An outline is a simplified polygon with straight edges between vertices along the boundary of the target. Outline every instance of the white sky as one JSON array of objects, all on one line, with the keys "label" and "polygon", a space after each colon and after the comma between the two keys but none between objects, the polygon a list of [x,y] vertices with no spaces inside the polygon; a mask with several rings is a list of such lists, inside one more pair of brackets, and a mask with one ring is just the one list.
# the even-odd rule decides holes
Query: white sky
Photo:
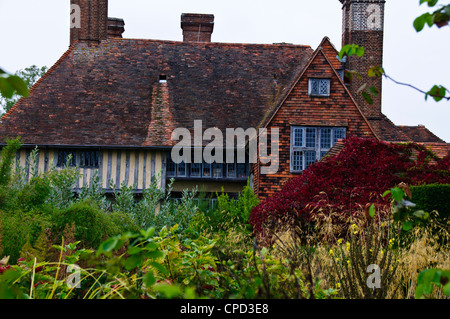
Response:
[{"label": "white sky", "polygon": [[[337,0],[323,0],[319,1],[303,0],[229,0],[225,1],[209,0],[167,0],[163,1],[143,0],[109,0],[109,16],[125,19],[125,30],[124,37],[182,41],[182,32],[180,26],[180,13],[209,13],[215,15],[215,24],[212,42],[264,43],[285,42],[310,45],[315,50],[324,36],[328,36],[339,50],[341,46],[341,3]],[[439,28],[426,28],[420,33],[416,33],[412,25],[414,18],[430,9],[425,5],[419,6],[419,0],[387,0],[385,22],[384,66],[386,73],[399,81],[410,83],[424,90],[428,90],[435,84],[440,84],[450,88],[450,64],[448,60],[450,49],[450,27]],[[69,0],[0,0],[0,67],[12,73],[31,65],[51,67],[69,46]],[[400,86],[385,80],[383,88],[383,112],[397,125],[414,125],[423,124],[445,141],[450,142],[450,102],[444,101],[437,103],[430,98],[426,103],[422,94],[409,88]]]}]

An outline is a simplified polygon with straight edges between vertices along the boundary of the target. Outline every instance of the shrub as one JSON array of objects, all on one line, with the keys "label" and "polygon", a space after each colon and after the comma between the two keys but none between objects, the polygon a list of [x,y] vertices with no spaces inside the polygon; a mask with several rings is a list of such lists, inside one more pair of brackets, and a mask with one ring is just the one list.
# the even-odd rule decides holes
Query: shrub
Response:
[{"label": "shrub", "polygon": [[415,186],[411,187],[412,197],[412,201],[417,205],[416,209],[425,211],[426,212],[431,212],[434,210],[436,210],[441,218],[448,218],[450,215],[450,184],[443,185],[435,184],[429,185],[423,185]]},{"label": "shrub", "polygon": [[402,182],[411,185],[416,185],[432,183],[450,183],[450,157],[440,159],[423,146],[411,143],[405,144],[396,144],[381,142],[376,140],[350,137],[345,140],[345,147],[336,155],[325,159],[311,166],[300,175],[288,181],[281,191],[269,198],[253,209],[250,219],[255,234],[265,236],[267,228],[271,231],[281,223],[288,223],[293,214],[303,217],[307,222],[311,219],[311,214],[325,208],[338,212],[344,216],[351,216],[358,212],[366,203],[375,203],[378,209],[388,205],[388,200],[379,196],[386,190]]},{"label": "shrub", "polygon": [[0,212],[0,226],[2,251],[0,252],[0,256],[10,256],[11,263],[15,263],[20,257],[20,253],[28,238],[31,244],[34,244],[41,232],[48,224],[47,219],[37,214],[18,211],[14,211],[12,212]]},{"label": "shrub", "polygon": [[[56,210],[51,220],[52,224],[51,233],[58,235],[52,242],[60,242],[63,230],[68,226],[75,225],[75,239],[82,242],[85,247],[96,247],[105,239],[110,236],[116,235],[126,230],[133,229],[134,225],[129,219],[127,215],[117,212],[114,214],[106,213],[99,208],[95,202],[87,201],[81,201],[73,204],[67,208],[62,210]],[[112,221],[125,221],[125,224],[117,224]]]},{"label": "shrub", "polygon": [[247,184],[239,194],[237,199],[230,198],[228,194],[224,193],[222,189],[222,194],[217,194],[217,207],[213,208],[207,206],[208,200],[199,199],[200,212],[195,216],[190,225],[191,232],[215,233],[232,229],[239,230],[245,232],[251,231],[251,226],[249,223],[250,211],[260,202],[247,181]]}]

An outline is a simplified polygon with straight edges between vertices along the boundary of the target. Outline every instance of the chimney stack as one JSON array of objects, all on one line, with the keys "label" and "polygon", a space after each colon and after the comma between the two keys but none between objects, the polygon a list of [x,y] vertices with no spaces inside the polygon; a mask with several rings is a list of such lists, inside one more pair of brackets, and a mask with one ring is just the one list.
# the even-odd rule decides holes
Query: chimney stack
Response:
[{"label": "chimney stack", "polygon": [[201,14],[183,13],[181,16],[181,27],[183,31],[183,42],[211,42],[211,36],[213,31],[214,25],[214,15],[210,14]]},{"label": "chimney stack", "polygon": [[108,0],[70,0],[71,7],[70,22],[70,44],[72,44],[76,41],[83,41],[89,43],[98,43],[103,40],[107,39],[108,31]]},{"label": "chimney stack", "polygon": [[[359,79],[354,75],[351,82],[347,85],[350,91],[365,115],[369,119],[377,119],[381,117],[382,85],[382,77],[368,77],[367,73],[370,68],[376,66],[382,66],[383,60],[384,15],[385,5],[385,0],[340,0],[343,6],[343,23],[342,46],[349,44],[356,44],[364,47],[365,53],[363,57],[351,56],[347,57],[346,69],[356,71],[360,73],[363,78]],[[365,82],[368,88],[374,86],[379,90],[379,94],[373,98],[373,104],[368,104],[358,91]]]},{"label": "chimney stack", "polygon": [[109,17],[108,20],[108,32],[107,37],[110,38],[120,38],[124,37],[122,35],[125,30],[124,26],[125,24],[123,19],[117,18],[113,18]]}]

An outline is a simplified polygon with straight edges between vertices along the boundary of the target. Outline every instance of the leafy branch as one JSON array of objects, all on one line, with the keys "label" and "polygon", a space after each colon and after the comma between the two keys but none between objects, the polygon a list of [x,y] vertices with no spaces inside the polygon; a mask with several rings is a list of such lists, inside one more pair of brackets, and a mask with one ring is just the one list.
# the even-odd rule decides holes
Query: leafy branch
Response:
[{"label": "leafy branch", "polygon": [[25,97],[28,96],[28,88],[24,80],[17,75],[13,75],[9,74],[1,69],[0,70],[0,95],[6,98],[12,98],[15,92],[20,95]]},{"label": "leafy branch", "polygon": [[[437,102],[444,100],[450,101],[450,90],[441,85],[434,85],[430,90],[426,91],[418,88],[414,85],[398,81],[389,76],[381,66],[376,66],[369,69],[367,75],[370,77],[378,77],[383,76],[387,79],[392,81],[396,84],[409,87],[425,95],[425,100],[427,100],[430,96]],[[440,28],[444,26],[447,26],[450,20],[450,4],[445,5],[439,4],[439,8],[431,13],[428,12],[420,16],[415,19],[413,25],[417,32],[422,31],[426,24],[430,27],[434,25]],[[338,56],[341,61],[344,61],[345,57],[355,55],[358,57],[362,57],[365,52],[364,48],[356,44],[344,45],[340,51]],[[367,88],[367,84],[363,84],[358,91],[369,104],[373,104],[373,96],[377,96],[379,93],[378,89],[374,86]],[[439,0],[420,0],[420,5],[427,3],[428,7],[437,7]],[[354,70],[346,70],[345,76],[351,80],[352,76],[356,76],[361,80],[361,74]]]},{"label": "leafy branch", "polygon": [[[385,70],[380,66],[376,66],[369,69],[367,73],[368,77],[378,77],[383,76],[387,79],[392,81],[396,84],[409,87],[425,95],[425,101],[430,96],[437,102],[444,100],[450,101],[449,89],[441,85],[434,85],[430,90],[426,91],[416,87],[416,86],[396,80],[390,76],[386,74]],[[355,44],[351,44],[343,47],[339,53],[339,57],[342,61],[345,55],[349,56],[354,55],[361,57],[364,53],[364,48],[359,46]],[[361,93],[366,102],[373,105],[373,96],[377,96],[379,94],[379,90],[374,86],[368,88],[366,83],[359,88],[358,93]],[[345,76],[351,79],[353,76],[357,76],[360,80],[362,78],[360,73],[354,70],[346,70]]]},{"label": "leafy branch", "polygon": [[[448,25],[450,18],[450,4],[444,5],[440,4],[440,8],[431,13],[428,12],[423,14],[415,19],[413,25],[417,32],[422,31],[426,24],[430,27],[434,25],[440,28]],[[420,5],[427,3],[429,7],[433,7],[437,6],[439,0],[420,0]]]}]

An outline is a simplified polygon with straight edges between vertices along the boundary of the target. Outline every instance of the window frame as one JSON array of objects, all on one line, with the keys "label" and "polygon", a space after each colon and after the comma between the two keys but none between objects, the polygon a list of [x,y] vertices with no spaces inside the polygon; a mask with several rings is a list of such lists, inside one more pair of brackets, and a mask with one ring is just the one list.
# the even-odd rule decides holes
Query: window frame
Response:
[{"label": "window frame", "polygon": [[[331,78],[315,78],[313,77],[308,79],[308,95],[312,97],[329,97],[331,94]],[[322,81],[326,81],[327,83],[327,92],[324,94],[320,92],[320,86]],[[317,93],[313,93],[312,91],[313,83],[314,81],[318,81],[318,86],[319,88]]]},{"label": "window frame", "polygon": [[[64,167],[67,165],[70,167],[86,168],[91,169],[96,169],[100,168],[100,150],[90,149],[57,149],[57,160],[56,167]],[[67,164],[67,158],[71,153],[72,159],[70,163]]]},{"label": "window frame", "polygon": [[[312,162],[307,159],[310,152],[315,152],[315,162],[319,161],[336,143],[338,139],[345,138],[347,134],[347,127],[333,127],[295,126],[291,126],[290,155],[290,173],[302,173]],[[315,131],[315,144],[313,148],[310,143],[307,147],[307,131],[312,129]],[[322,137],[324,130],[331,130],[329,139],[330,141],[330,147],[323,147],[322,145],[324,141]],[[303,146],[298,146],[297,140],[294,138],[299,136],[297,135],[301,135],[303,139],[301,145]],[[296,133],[300,130],[302,134]]]},{"label": "window frame", "polygon": [[[207,179],[211,180],[220,179],[231,179],[231,180],[247,178],[250,170],[248,163],[238,163],[236,155],[233,163],[207,163],[204,159],[202,163],[185,163],[183,162],[179,164],[174,163],[171,158],[171,153],[166,153],[166,176],[169,178],[178,178]],[[182,174],[180,174],[180,170],[179,168],[180,164],[185,166]],[[193,167],[195,167],[195,173],[193,176]],[[229,175],[229,167],[230,168],[230,174]]]}]

